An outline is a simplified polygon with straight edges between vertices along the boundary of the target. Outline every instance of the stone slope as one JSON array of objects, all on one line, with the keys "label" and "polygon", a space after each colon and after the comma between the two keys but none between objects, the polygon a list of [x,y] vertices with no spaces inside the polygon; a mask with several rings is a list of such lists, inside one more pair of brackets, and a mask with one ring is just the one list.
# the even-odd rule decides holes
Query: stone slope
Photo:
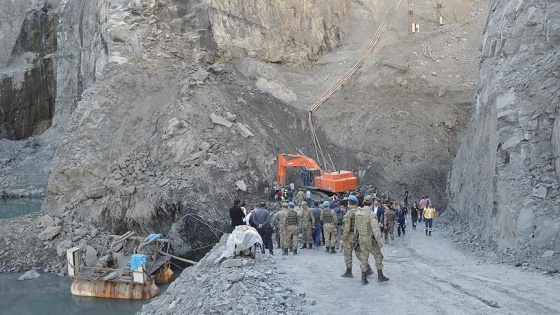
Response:
[{"label": "stone slope", "polygon": [[483,246],[515,257],[540,256],[545,249],[560,251],[560,173],[558,165],[560,131],[559,127],[560,73],[560,3],[553,1],[494,1],[490,5],[490,12],[482,41],[481,51],[480,78],[474,102],[470,125],[463,138],[449,175],[447,193],[450,202],[447,211],[466,241],[472,236],[478,238]]},{"label": "stone slope", "polygon": [[311,1],[286,0],[255,1],[237,0],[217,1],[211,0],[209,4],[209,16],[213,35],[218,47],[232,52],[239,57],[245,55],[273,63],[285,63],[306,66],[312,65],[322,54],[330,51],[337,46],[343,36],[342,23],[344,22],[349,1],[345,0]]}]

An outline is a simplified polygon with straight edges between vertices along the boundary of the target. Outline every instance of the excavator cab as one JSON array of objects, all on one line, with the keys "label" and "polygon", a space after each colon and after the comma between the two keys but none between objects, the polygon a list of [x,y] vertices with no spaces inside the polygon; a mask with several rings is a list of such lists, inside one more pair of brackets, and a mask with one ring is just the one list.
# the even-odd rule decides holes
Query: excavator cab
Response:
[{"label": "excavator cab", "polygon": [[302,182],[304,187],[307,188],[314,188],[315,186],[315,177],[321,175],[321,169],[309,168],[307,169],[303,169],[301,172]]},{"label": "excavator cab", "polygon": [[278,183],[284,186],[286,174],[286,169],[289,167],[304,167],[300,172],[303,184],[306,188],[333,193],[342,192],[354,189],[357,187],[357,177],[350,171],[343,171],[325,172],[320,167],[313,159],[306,156],[293,154],[280,154],[278,161]]}]

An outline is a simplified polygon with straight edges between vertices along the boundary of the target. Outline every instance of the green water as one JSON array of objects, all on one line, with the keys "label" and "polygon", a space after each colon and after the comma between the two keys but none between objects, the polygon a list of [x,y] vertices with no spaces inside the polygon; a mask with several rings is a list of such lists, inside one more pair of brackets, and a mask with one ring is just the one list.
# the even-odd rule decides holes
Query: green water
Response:
[{"label": "green water", "polygon": [[23,281],[16,280],[22,274],[6,274],[0,275],[0,314],[7,315],[99,315],[121,315],[134,314],[140,310],[145,301],[82,297],[72,296],[70,292],[70,287],[72,280],[67,277],[61,277],[54,275],[41,273],[40,277],[36,279]]},{"label": "green water", "polygon": [[31,213],[40,211],[43,199],[33,198],[14,198],[4,199],[0,198],[0,219],[4,219],[18,216],[25,215]]},{"label": "green water", "polygon": [[[0,274],[0,315],[103,315],[121,315],[134,314],[141,309],[142,305],[150,301],[142,301],[84,297],[71,296],[70,288],[72,281],[69,277],[61,277],[51,274],[44,274],[40,272],[41,276],[37,279],[22,281],[16,280],[22,274]],[[0,219],[19,216],[39,211],[42,203],[42,199],[0,199]],[[167,286],[160,287],[160,295]]]}]

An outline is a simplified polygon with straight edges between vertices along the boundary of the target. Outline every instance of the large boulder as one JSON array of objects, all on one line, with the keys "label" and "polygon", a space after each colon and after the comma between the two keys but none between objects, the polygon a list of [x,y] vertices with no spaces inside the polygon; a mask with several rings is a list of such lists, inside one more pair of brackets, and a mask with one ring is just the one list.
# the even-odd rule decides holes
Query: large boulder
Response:
[{"label": "large boulder", "polygon": [[61,226],[54,226],[52,227],[48,227],[41,232],[38,236],[42,241],[47,241],[51,240],[57,236],[60,232],[61,228]]}]

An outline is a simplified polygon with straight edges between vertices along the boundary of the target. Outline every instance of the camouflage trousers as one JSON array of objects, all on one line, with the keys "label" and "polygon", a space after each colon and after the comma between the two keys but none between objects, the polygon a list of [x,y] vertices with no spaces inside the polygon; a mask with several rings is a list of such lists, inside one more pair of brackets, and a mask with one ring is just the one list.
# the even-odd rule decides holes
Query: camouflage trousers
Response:
[{"label": "camouflage trousers", "polygon": [[278,248],[281,248],[283,243],[282,240],[282,233],[280,228],[275,228],[274,231],[275,236],[275,240],[277,244]]},{"label": "camouflage trousers", "polygon": [[312,227],[309,223],[308,226],[303,226],[302,229],[302,240],[304,244],[308,243],[312,244],[314,242],[312,237],[312,233],[313,225]]},{"label": "camouflage trousers", "polygon": [[325,246],[328,247],[335,247],[336,244],[337,230],[336,226],[332,223],[326,223],[323,225],[323,229],[325,240]]},{"label": "camouflage trousers", "polygon": [[347,240],[344,244],[343,252],[344,260],[347,269],[352,269],[352,253],[355,252],[357,257],[359,257],[361,253],[361,251],[360,246],[356,246],[357,244],[355,237],[355,235],[352,231],[348,236]]},{"label": "camouflage trousers", "polygon": [[385,241],[389,241],[389,235],[391,240],[392,240],[396,239],[394,237],[394,223],[387,223],[385,228],[384,231],[385,237]]},{"label": "camouflage trousers", "polygon": [[377,270],[382,270],[383,268],[382,259],[383,261],[383,256],[380,249],[377,244],[377,241],[372,241],[371,237],[360,238],[359,243],[361,252],[359,256],[361,272],[366,272],[368,268],[369,264],[369,255],[370,253],[374,256],[375,260],[375,265]]},{"label": "camouflage trousers", "polygon": [[285,236],[283,248],[288,248],[297,249],[298,245],[298,226],[296,225],[287,225],[285,231],[284,230]]}]

